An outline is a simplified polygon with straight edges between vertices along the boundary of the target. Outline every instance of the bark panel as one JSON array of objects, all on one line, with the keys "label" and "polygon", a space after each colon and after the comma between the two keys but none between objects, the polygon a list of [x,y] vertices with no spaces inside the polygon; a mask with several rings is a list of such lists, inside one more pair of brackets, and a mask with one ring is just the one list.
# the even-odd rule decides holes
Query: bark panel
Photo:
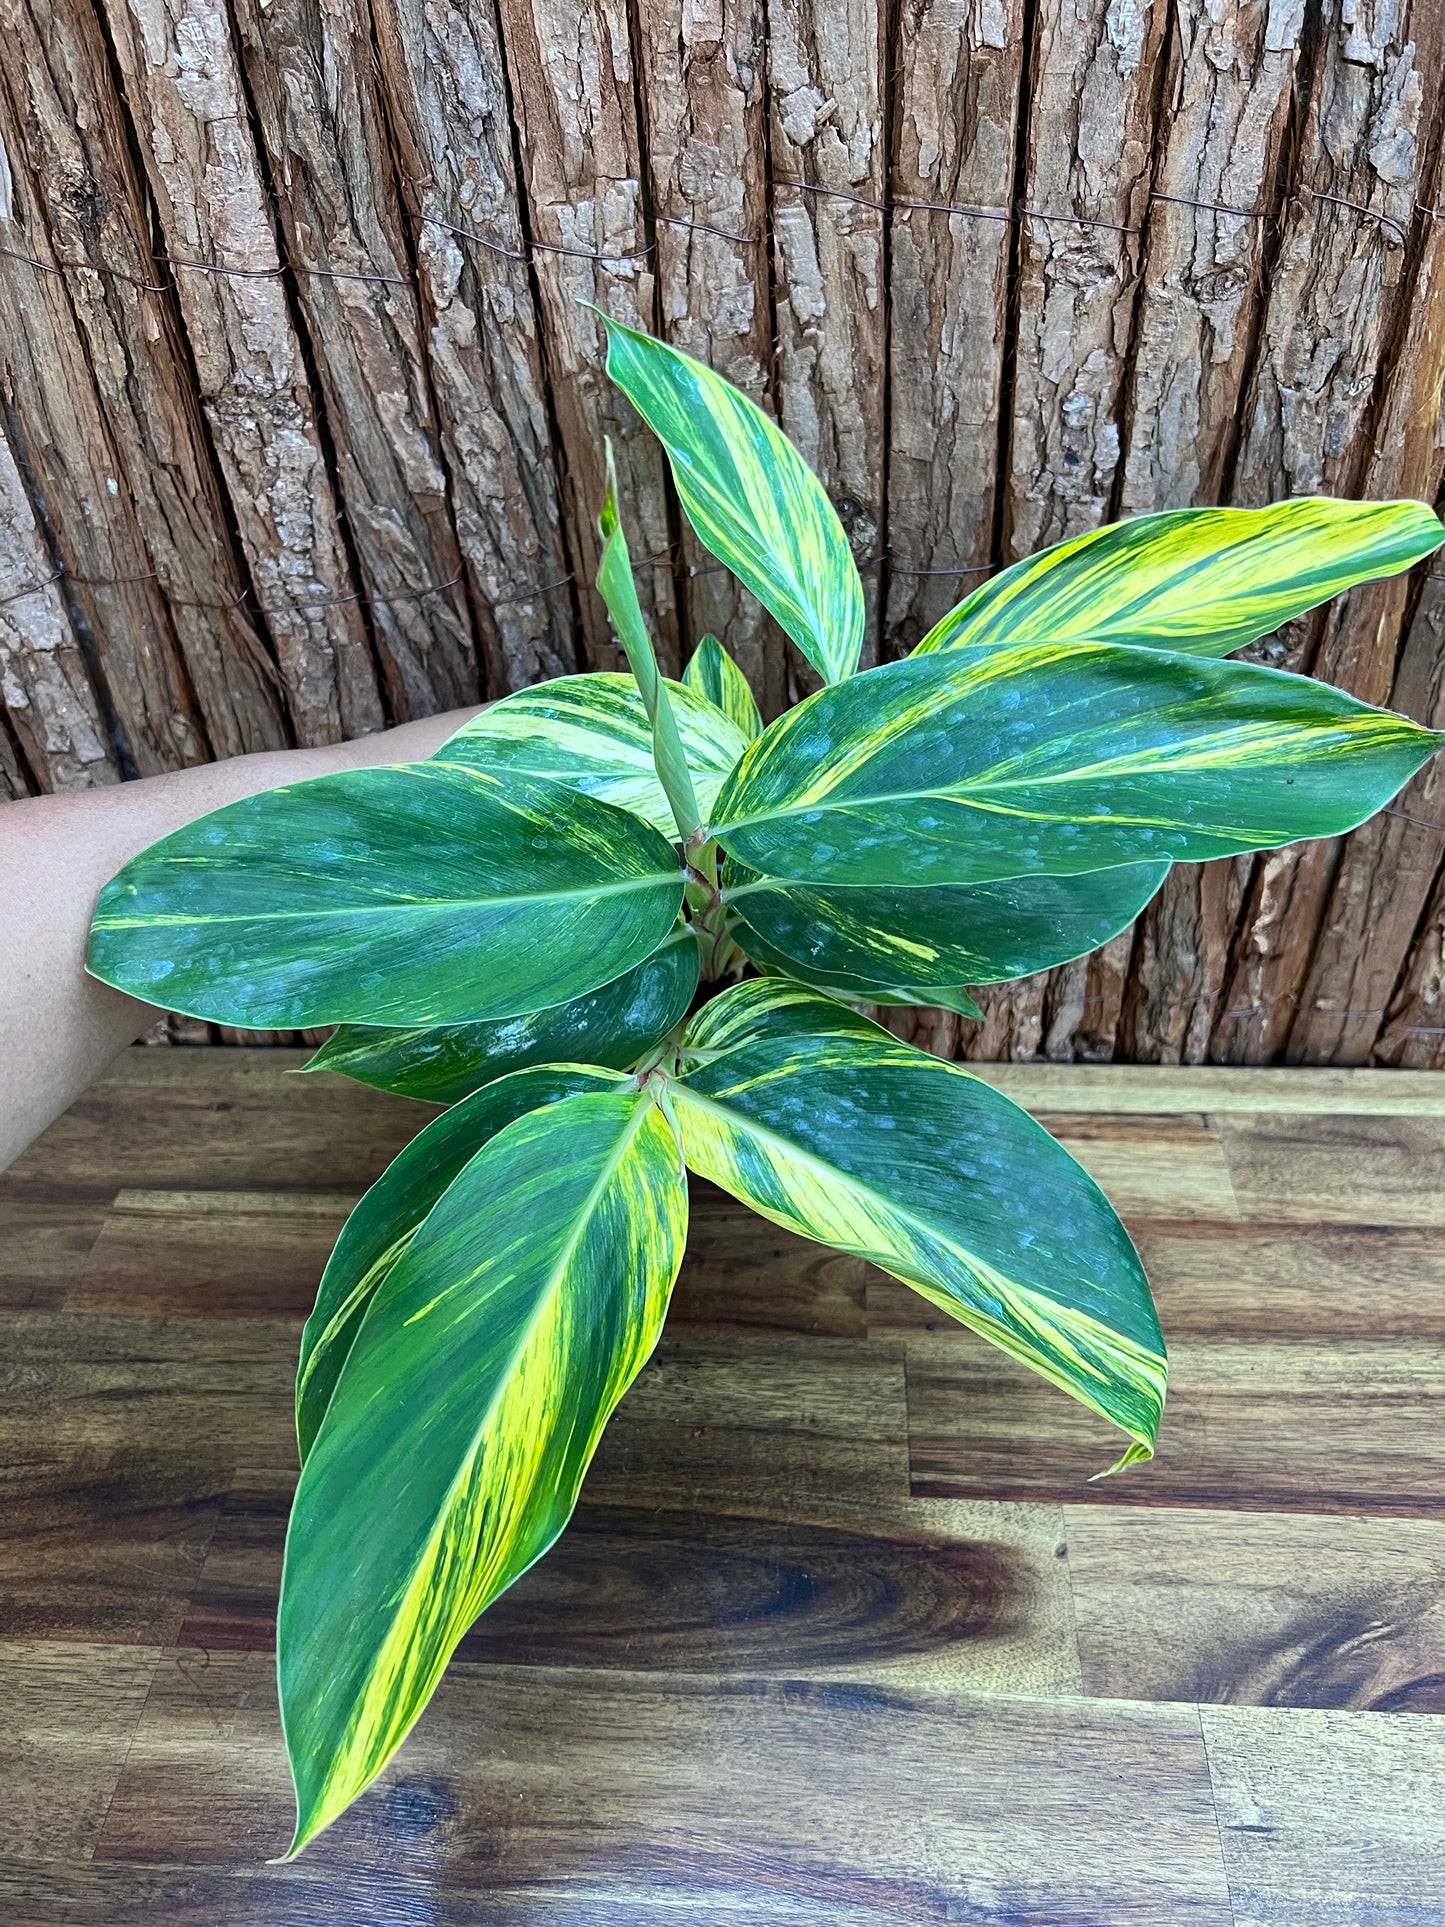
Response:
[{"label": "bark panel", "polygon": [[[1014,172],[1025,10],[1022,0],[928,0],[900,14],[897,126],[890,278],[891,390],[888,523],[890,532],[886,654],[904,654],[978,581],[990,561],[994,523],[1011,233],[1008,215]],[[901,205],[927,201],[978,210],[974,215]]]},{"label": "bark panel", "polygon": [[665,669],[675,674],[680,658],[674,586],[673,531],[662,450],[631,407],[605,378],[602,327],[584,301],[627,323],[656,333],[656,272],[650,237],[627,10],[624,0],[502,0],[500,14],[519,134],[530,224],[544,320],[548,368],[564,461],[566,513],[581,601],[583,638],[589,662],[610,669],[621,660],[593,583],[601,551],[596,525],[604,490],[603,437],[611,437],[617,466],[621,511],[635,566],[639,596]]},{"label": "bark panel", "polygon": [[340,493],[358,554],[394,717],[427,715],[477,699],[479,689],[476,657],[421,348],[421,326],[380,106],[366,8],[327,0],[236,0],[235,12],[252,100],[267,149],[281,225],[334,436]]},{"label": "bark panel", "polygon": [[499,31],[491,0],[461,10],[446,0],[373,0],[380,66],[423,297],[426,347],[452,486],[455,524],[482,626],[489,692],[498,694],[575,670],[579,665],[569,573],[536,310],[526,258]]},{"label": "bark panel", "polygon": [[313,394],[281,279],[279,255],[228,14],[218,0],[104,0],[199,381],[200,394],[262,613],[273,641],[297,738],[311,744],[369,733],[384,721],[371,655],[341,532]]}]

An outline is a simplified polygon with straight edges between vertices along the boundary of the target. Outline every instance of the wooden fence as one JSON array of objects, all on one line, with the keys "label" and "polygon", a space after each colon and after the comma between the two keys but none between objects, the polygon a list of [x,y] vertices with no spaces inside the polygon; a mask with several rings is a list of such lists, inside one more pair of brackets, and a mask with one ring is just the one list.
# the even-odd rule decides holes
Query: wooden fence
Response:
[{"label": "wooden fence", "polygon": [[[1437,0],[624,0],[118,0],[4,0],[0,7],[0,679],[0,794],[86,786],[289,742],[322,742],[615,658],[592,582],[603,433],[614,438],[644,599],[671,665],[707,627],[727,638],[771,713],[799,674],[757,606],[700,551],[681,521],[656,447],[602,378],[593,302],[698,354],[774,412],[827,482],[865,568],[873,655],[895,656],[992,567],[1121,513],[1304,493],[1434,498],[1441,481],[1445,311],[1445,7]],[[1176,871],[1137,927],[1091,960],[985,994],[986,1022],[908,1015],[904,1034],[965,1057],[1445,1065],[1445,772],[1436,767],[1374,823],[1343,842]],[[1253,652],[1445,725],[1445,575],[1426,571],[1356,593]]]}]

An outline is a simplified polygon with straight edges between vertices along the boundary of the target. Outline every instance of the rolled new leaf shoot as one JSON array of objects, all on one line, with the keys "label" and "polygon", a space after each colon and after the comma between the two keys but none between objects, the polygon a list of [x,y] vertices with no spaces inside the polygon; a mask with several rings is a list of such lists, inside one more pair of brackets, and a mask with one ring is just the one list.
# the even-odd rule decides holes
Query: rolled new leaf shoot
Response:
[{"label": "rolled new leaf shoot", "polygon": [[597,583],[632,670],[652,727],[653,758],[660,781],[668,799],[680,838],[685,842],[701,827],[701,816],[689,768],[666,685],[659,672],[638,599],[628,549],[617,510],[615,469],[610,440],[606,446],[607,486],[598,526],[604,543]]}]

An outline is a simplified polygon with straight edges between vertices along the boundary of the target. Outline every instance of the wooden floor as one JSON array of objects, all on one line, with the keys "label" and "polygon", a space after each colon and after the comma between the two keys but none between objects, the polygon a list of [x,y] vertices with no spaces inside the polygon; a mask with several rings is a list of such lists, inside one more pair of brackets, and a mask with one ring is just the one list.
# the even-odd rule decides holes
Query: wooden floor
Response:
[{"label": "wooden floor", "polygon": [[1085,1482],[1116,1450],[1108,1429],[880,1275],[783,1235],[700,1187],[690,1258],[660,1352],[618,1411],[565,1540],[478,1625],[391,1771],[297,1866],[266,1867],[288,1838],[290,1806],[273,1686],[273,1612],[293,1463],[289,1389],[300,1321],[347,1207],[429,1112],[334,1079],[290,1077],[291,1052],[136,1050],[0,1183],[0,1504],[0,1919],[9,1927],[320,1927],[871,1927],[893,1922],[1042,1927],[1422,1927],[1445,1918],[1445,1082],[1425,1075],[1004,1069],[990,1075],[1044,1116],[1110,1189],[1143,1249],[1172,1351],[1172,1387],[1158,1461],[1098,1485]]}]

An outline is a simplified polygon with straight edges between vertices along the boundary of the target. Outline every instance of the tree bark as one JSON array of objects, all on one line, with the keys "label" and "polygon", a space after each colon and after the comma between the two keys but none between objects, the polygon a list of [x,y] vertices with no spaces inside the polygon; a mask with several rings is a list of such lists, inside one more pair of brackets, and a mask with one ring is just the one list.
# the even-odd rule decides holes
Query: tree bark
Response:
[{"label": "tree bark", "polygon": [[327,466],[318,412],[281,278],[280,261],[228,15],[218,0],[105,0],[105,10],[137,129],[198,378],[201,402],[224,476],[257,600],[274,644],[295,732],[304,743],[327,742],[376,730],[385,719]]},{"label": "tree bark", "polygon": [[1218,502],[1249,365],[1249,351],[1271,219],[1275,212],[1305,0],[1184,0],[1176,12],[1159,126],[1159,141],[1128,390],[1121,509],[1126,515]]},{"label": "tree bark", "polygon": [[[28,437],[48,450],[47,501],[67,558],[82,578],[155,572],[146,589],[104,591],[78,580],[73,590],[102,648],[122,722],[140,772],[287,744],[276,670],[240,600],[243,585],[171,297],[156,290],[167,278],[145,247],[150,212],[129,155],[127,126],[95,12],[81,0],[4,0],[0,63],[9,104],[6,139],[16,180],[12,219],[23,210],[32,253],[67,265],[47,292],[48,345],[29,345],[30,401],[19,403],[22,417],[50,428]],[[124,537],[99,544],[82,532],[107,505],[112,523],[128,504]],[[35,312],[16,288],[20,308],[7,310],[7,360],[20,356],[15,330],[29,331]],[[150,655],[159,648],[164,657],[149,686]],[[97,496],[95,467],[103,448],[105,475]],[[78,448],[64,434],[67,421],[84,439]]]},{"label": "tree bark", "polygon": [[[877,0],[769,0],[769,64],[778,363],[778,404],[780,423],[824,482],[860,563],[876,564],[887,539],[884,508],[887,363],[887,217],[880,205],[888,182],[883,100],[885,10]],[[878,569],[872,565],[863,571],[868,615],[863,664],[877,660]],[[799,688],[814,686],[800,664],[793,665]]]},{"label": "tree bark", "polygon": [[452,507],[481,625],[489,691],[498,694],[576,670],[580,661],[537,314],[520,210],[501,42],[491,0],[461,10],[446,0],[373,0],[380,64],[423,298],[427,351],[452,487]]},{"label": "tree bark", "polygon": [[665,670],[676,674],[680,657],[674,578],[674,530],[661,448],[604,374],[603,329],[586,302],[630,325],[656,332],[655,261],[649,228],[627,13],[623,0],[503,0],[500,11],[520,142],[553,399],[564,460],[567,517],[578,575],[585,650],[592,664],[611,668],[621,660],[593,583],[601,555],[596,523],[604,492],[603,438],[610,436],[617,466],[620,508],[636,570],[639,597]]},{"label": "tree bark", "polygon": [[0,698],[18,747],[43,791],[75,790],[119,781],[120,772],[82,652],[69,623],[58,582],[7,436],[0,424]]},{"label": "tree bark", "polygon": [[[663,5],[640,9],[642,103],[655,227],[658,317],[662,334],[678,348],[706,363],[771,413],[772,331],[769,307],[764,108],[766,26],[763,0],[687,0],[679,15]],[[683,626],[689,646],[711,631],[724,642],[746,673],[765,715],[777,714],[785,702],[784,640],[755,599],[683,529]]]},{"label": "tree bark", "polygon": [[1035,33],[1025,166],[1025,206],[1019,238],[1018,335],[1006,512],[1006,557],[1016,559],[1107,520],[1119,465],[1121,399],[1149,199],[1155,88],[1167,8],[1157,0],[1138,5],[1098,5],[1095,0],[1041,0]]},{"label": "tree bark", "polygon": [[[983,577],[991,558],[998,484],[998,448],[1012,227],[1010,219],[1025,18],[1020,0],[926,0],[900,14],[897,126],[890,278],[889,352],[891,361],[886,654],[903,655]],[[908,202],[935,202],[977,213],[908,206]]]},{"label": "tree bark", "polygon": [[250,95],[266,148],[286,249],[334,437],[339,490],[359,558],[392,715],[399,719],[436,713],[478,699],[478,666],[422,352],[420,321],[378,95],[366,8],[327,0],[234,0]]},{"label": "tree bark", "polygon": [[[1439,222],[1416,220],[1416,202],[1428,198],[1443,109],[1437,78],[1445,55],[1445,19],[1434,5],[1365,10],[1331,0],[1316,62],[1301,159],[1265,318],[1235,492],[1246,503],[1297,493],[1433,496],[1439,479],[1438,412],[1445,357],[1445,330],[1427,303],[1441,273]],[[1210,1050],[1217,1062],[1271,1062],[1291,1036],[1324,906],[1342,860],[1339,843],[1303,845],[1262,859],[1236,950],[1226,1007],[1251,1014],[1221,1019]],[[1327,613],[1292,626],[1290,661],[1371,700],[1388,695],[1392,664],[1385,636],[1397,633],[1406,585],[1398,581],[1351,592]]]}]

